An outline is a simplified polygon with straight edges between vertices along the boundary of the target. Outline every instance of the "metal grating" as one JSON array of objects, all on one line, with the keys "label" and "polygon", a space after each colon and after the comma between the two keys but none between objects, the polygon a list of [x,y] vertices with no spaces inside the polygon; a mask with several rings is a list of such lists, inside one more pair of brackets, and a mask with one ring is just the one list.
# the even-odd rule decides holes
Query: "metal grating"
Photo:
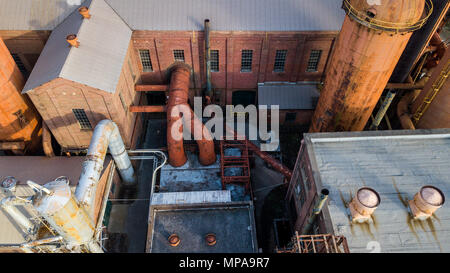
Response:
[{"label": "metal grating", "polygon": [[211,72],[219,72],[219,50],[211,50],[211,60],[210,58],[211,64]]},{"label": "metal grating", "polygon": [[85,109],[72,109],[73,112],[79,124],[81,129],[85,129],[87,130],[92,129],[91,123],[90,122],[84,110]]},{"label": "metal grating", "polygon": [[305,71],[310,72],[317,72],[318,70],[318,64],[319,64],[322,53],[322,50],[312,50],[310,54],[310,57],[308,63],[307,70]]},{"label": "metal grating", "polygon": [[350,253],[347,242],[346,238],[343,236],[336,236],[329,234],[307,235],[299,235],[296,230],[296,233],[287,247],[280,249],[276,249],[276,253]]},{"label": "metal grating", "polygon": [[149,50],[139,50],[140,57],[143,69],[143,72],[152,72],[153,70],[152,64],[150,56]]},{"label": "metal grating", "polygon": [[185,62],[184,50],[173,50],[174,60],[176,61]]},{"label": "metal grating", "polygon": [[276,53],[274,65],[274,72],[284,72],[285,70],[285,63],[287,54],[287,50],[277,50]]},{"label": "metal grating", "polygon": [[252,62],[253,50],[242,50],[241,61],[241,72],[251,72],[252,70]]}]

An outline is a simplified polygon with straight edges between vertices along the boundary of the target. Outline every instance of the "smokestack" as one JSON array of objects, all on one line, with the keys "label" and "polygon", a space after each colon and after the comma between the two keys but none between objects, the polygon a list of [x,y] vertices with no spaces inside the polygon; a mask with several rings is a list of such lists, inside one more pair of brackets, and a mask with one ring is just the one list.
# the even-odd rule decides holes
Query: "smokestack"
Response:
[{"label": "smokestack", "polygon": [[432,216],[434,212],[438,209],[443,205],[445,201],[445,197],[442,191],[436,187],[430,186],[423,186],[419,192],[415,194],[413,200],[409,200],[409,206],[412,213],[415,219],[420,220],[425,220]]},{"label": "smokestack", "polygon": [[88,7],[84,6],[83,6],[78,9],[79,13],[83,16],[84,19],[90,19],[91,17],[90,13],[89,15],[89,11]]},{"label": "smokestack", "polygon": [[78,40],[77,35],[73,34],[71,34],[66,37],[66,40],[70,45],[71,46],[78,48],[80,44],[80,42]]},{"label": "smokestack", "polygon": [[379,195],[374,189],[366,187],[362,187],[357,191],[356,195],[350,203],[349,206],[352,218],[352,221],[360,223],[365,222],[372,222],[371,216],[379,205],[381,200]]}]

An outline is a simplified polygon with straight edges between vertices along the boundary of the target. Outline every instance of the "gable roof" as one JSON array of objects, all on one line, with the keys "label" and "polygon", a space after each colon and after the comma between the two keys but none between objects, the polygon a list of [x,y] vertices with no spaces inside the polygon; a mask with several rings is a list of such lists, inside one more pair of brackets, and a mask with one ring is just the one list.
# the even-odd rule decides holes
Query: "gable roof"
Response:
[{"label": "gable roof", "polygon": [[[105,0],[128,25],[134,30],[177,30],[182,31],[203,30],[203,21],[208,17],[211,21],[212,30],[223,31],[339,31],[346,13],[341,8],[342,0],[206,0]],[[0,0],[0,30],[52,30],[82,4],[83,0]]]},{"label": "gable roof", "polygon": [[[89,7],[92,15],[90,19],[83,19],[76,9],[66,19],[53,30],[22,92],[25,93],[56,78],[63,78],[109,92],[114,93],[119,80],[122,67],[130,42],[132,31],[104,0],[87,0],[84,4]],[[78,48],[70,47],[65,39],[68,34],[76,34],[80,43]]]}]

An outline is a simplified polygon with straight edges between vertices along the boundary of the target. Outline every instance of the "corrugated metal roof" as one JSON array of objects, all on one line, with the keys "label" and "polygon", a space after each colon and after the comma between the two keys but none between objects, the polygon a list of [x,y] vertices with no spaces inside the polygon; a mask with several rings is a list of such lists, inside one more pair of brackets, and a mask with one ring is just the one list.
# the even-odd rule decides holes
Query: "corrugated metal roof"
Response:
[{"label": "corrugated metal roof", "polygon": [[279,110],[300,110],[315,109],[319,95],[316,85],[298,84],[282,84],[278,85],[268,84],[258,85],[258,105],[266,105],[270,107],[270,105],[279,105]]},{"label": "corrugated metal roof", "polygon": [[[346,13],[341,8],[342,0],[201,0],[106,0],[133,30],[203,30],[203,21],[208,17],[211,21],[212,30],[225,31],[339,31]],[[80,5],[83,0],[0,0],[0,29],[11,30],[52,30]]]},{"label": "corrugated metal roof", "polygon": [[85,0],[0,0],[0,30],[52,30],[59,24]]},{"label": "corrugated metal roof", "polygon": [[346,13],[341,8],[342,0],[211,0],[126,0],[106,0],[126,22],[135,30],[203,30],[204,19],[209,18],[211,22],[211,29],[219,31],[339,31]]},{"label": "corrugated metal roof", "polygon": [[[450,129],[444,130],[434,130],[367,132],[315,134],[306,134],[305,138],[317,166],[312,169],[317,168],[322,187],[330,190],[329,201],[327,206],[335,234],[346,236],[351,252],[371,252],[371,247],[380,245],[381,252],[450,252],[450,202],[446,202],[435,214],[435,218],[430,221],[421,223],[408,221],[408,212],[399,198],[399,194],[410,201],[423,185],[432,185],[439,188],[446,196],[450,198]],[[355,224],[350,224],[348,212],[342,199],[348,202],[358,189],[365,186],[371,187],[377,191],[381,198],[381,202],[374,214],[374,224],[368,226]]]},{"label": "corrugated metal roof", "polygon": [[[131,37],[132,32],[126,24],[112,9],[104,0],[89,0],[84,3],[90,8],[92,16],[89,20],[83,20],[81,15],[76,10],[59,25],[52,32],[28,80],[22,92],[27,92],[58,77],[76,82],[109,92],[114,93],[118,82]],[[73,33],[77,34],[80,44],[78,48],[69,47],[66,41],[66,36]]]}]

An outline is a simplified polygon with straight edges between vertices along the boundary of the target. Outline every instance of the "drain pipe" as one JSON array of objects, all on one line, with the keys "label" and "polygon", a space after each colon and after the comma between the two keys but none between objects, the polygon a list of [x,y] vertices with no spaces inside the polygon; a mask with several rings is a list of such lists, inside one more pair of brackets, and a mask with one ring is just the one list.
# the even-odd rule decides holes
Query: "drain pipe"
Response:
[{"label": "drain pipe", "polygon": [[311,229],[317,216],[318,215],[319,215],[322,210],[323,206],[324,206],[329,194],[329,190],[327,189],[322,189],[321,193],[317,201],[307,222],[303,228],[301,234],[304,235],[308,234],[308,233]]},{"label": "drain pipe", "polygon": [[133,168],[118,128],[116,124],[110,120],[102,120],[95,128],[87,154],[86,158],[82,166],[82,171],[78,185],[75,191],[75,196],[79,203],[80,204],[88,209],[92,209],[94,201],[96,189],[101,172],[103,168],[104,161],[108,148],[114,160],[116,166],[125,185],[130,186],[136,184],[136,179]]},{"label": "drain pipe", "polygon": [[211,74],[211,59],[210,38],[210,21],[211,20],[207,19],[204,22],[205,42],[205,50],[206,70],[206,93],[205,95],[210,98],[212,97],[212,93]]}]

